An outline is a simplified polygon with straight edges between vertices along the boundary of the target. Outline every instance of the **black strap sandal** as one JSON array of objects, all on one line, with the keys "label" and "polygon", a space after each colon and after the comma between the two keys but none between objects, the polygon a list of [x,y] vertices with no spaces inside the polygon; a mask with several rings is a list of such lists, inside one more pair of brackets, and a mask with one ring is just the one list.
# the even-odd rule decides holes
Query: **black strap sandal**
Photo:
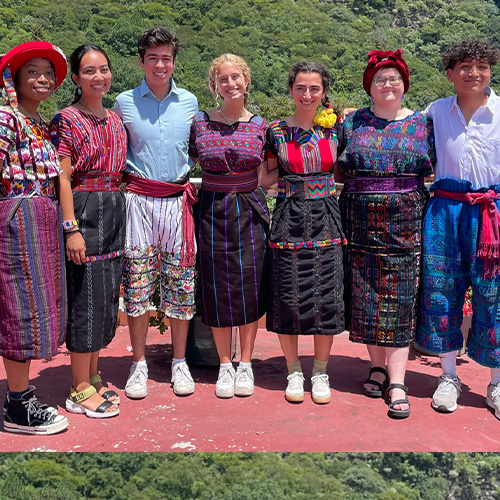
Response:
[{"label": "black strap sandal", "polygon": [[[403,399],[399,399],[394,401],[389,402],[388,416],[392,418],[405,418],[409,417],[410,413],[410,408],[403,410],[393,408],[397,405],[406,404],[410,407],[410,403],[407,396]],[[401,389],[407,394],[408,390],[407,386],[402,384],[394,383],[395,384],[390,384],[388,392],[389,392],[393,389]]]},{"label": "black strap sandal", "polygon": [[[389,384],[389,377],[387,372],[384,368],[380,367],[374,367],[370,369],[368,379],[363,384],[370,384],[375,385],[379,389],[364,389],[364,394],[369,397],[374,398],[382,398],[385,390]],[[372,374],[376,372],[381,373],[385,376],[385,380],[381,383],[375,380],[371,379]]]}]

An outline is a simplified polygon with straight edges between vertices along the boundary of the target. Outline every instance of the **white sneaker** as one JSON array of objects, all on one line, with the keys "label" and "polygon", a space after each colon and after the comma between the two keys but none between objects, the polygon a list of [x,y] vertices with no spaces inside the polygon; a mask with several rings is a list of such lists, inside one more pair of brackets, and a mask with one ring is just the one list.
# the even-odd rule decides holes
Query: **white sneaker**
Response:
[{"label": "white sneaker", "polygon": [[448,374],[444,374],[439,377],[438,387],[433,395],[431,406],[437,411],[450,413],[456,410],[458,397],[460,396],[461,390],[461,381],[456,375]]},{"label": "white sneaker", "polygon": [[126,396],[132,399],[139,399],[144,398],[147,394],[147,389],[148,369],[146,365],[133,364],[130,370],[127,382],[125,388],[125,392]]},{"label": "white sneaker", "polygon": [[331,398],[331,393],[329,383],[329,376],[325,373],[317,372],[311,379],[312,387],[312,391],[311,393],[313,402],[320,404],[325,404],[330,402]]},{"label": "white sneaker", "polygon": [[234,393],[235,385],[235,371],[232,365],[229,367],[220,367],[218,378],[216,384],[215,393],[217,397],[222,398],[229,398],[233,397]]},{"label": "white sneaker", "polygon": [[239,365],[236,372],[234,386],[234,394],[237,396],[251,396],[254,392],[254,378],[252,368],[248,366],[243,367]]},{"label": "white sneaker", "polygon": [[195,390],[195,385],[187,364],[185,361],[174,364],[172,368],[171,384],[173,385],[173,390],[174,394],[183,396],[192,394]]},{"label": "white sneaker", "polygon": [[495,385],[490,383],[488,386],[487,391],[486,404],[495,411],[495,417],[500,420],[500,382]]},{"label": "white sneaker", "polygon": [[296,371],[287,376],[288,384],[285,393],[285,397],[287,401],[294,402],[302,402],[304,399],[304,377],[302,372]]}]

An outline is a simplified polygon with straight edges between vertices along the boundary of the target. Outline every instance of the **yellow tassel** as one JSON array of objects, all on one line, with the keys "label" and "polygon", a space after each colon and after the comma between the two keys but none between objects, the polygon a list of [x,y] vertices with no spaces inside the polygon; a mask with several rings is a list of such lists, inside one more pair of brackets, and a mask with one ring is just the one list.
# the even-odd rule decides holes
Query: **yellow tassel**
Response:
[{"label": "yellow tassel", "polygon": [[332,108],[328,108],[321,111],[314,119],[314,124],[319,125],[325,128],[332,128],[335,124],[337,120],[337,115],[334,113]]}]

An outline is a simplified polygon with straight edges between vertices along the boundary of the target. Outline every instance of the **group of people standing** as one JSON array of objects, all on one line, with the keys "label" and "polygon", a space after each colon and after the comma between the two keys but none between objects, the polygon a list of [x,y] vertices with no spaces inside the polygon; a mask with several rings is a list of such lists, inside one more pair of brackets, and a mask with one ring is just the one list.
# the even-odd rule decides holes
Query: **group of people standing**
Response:
[{"label": "group of people standing", "polygon": [[[500,419],[500,171],[495,147],[500,143],[500,101],[488,84],[500,50],[487,42],[470,40],[453,45],[442,58],[448,78],[457,95],[434,102],[422,113],[402,106],[410,85],[410,71],[401,51],[370,51],[362,82],[372,104],[338,119],[329,103],[330,73],[321,63],[296,62],[289,71],[288,86],[295,113],[268,123],[247,108],[251,75],[245,60],[226,53],[213,61],[209,71],[209,86],[216,99],[215,108],[198,112],[196,96],[177,86],[172,78],[179,42],[171,31],[160,27],[146,30],[138,40],[139,63],[146,74],[140,86],[119,95],[113,112],[101,103],[111,84],[111,63],[102,48],[88,44],[77,48],[70,57],[71,77],[77,88],[73,103],[46,124],[38,111],[39,103],[50,96],[66,75],[66,59],[58,48],[46,42],[30,42],[17,46],[0,59],[0,86],[4,87],[5,106],[0,108],[0,162],[2,177],[0,197],[0,292],[4,299],[0,309],[0,349],[7,375],[8,389],[4,406],[5,431],[51,435],[68,427],[67,418],[37,399],[29,379],[29,360],[52,357],[65,339],[71,358],[72,383],[66,403],[67,411],[101,419],[119,415],[120,395],[104,384],[98,367],[99,351],[110,343],[115,334],[121,278],[134,358],[125,387],[126,397],[139,400],[147,395],[148,370],[145,354],[151,300],[159,278],[161,308],[170,318],[173,352],[171,383],[175,394],[186,397],[196,389],[185,358],[189,322],[195,313],[195,286],[199,274],[202,321],[211,327],[221,364],[214,392],[221,398],[254,394],[252,355],[260,317],[265,313],[267,329],[278,334],[288,370],[285,398],[292,403],[304,401],[304,375],[299,359],[298,337],[314,334],[314,362],[311,378],[312,401],[322,405],[332,400],[327,368],[334,336],[348,329],[351,341],[366,344],[372,365],[363,389],[368,398],[388,397],[390,418],[407,418],[411,410],[404,382],[410,343],[416,340],[425,350],[440,354],[443,370],[431,405],[438,411],[454,412],[460,392],[455,356],[462,347],[461,311],[467,286],[472,285],[474,315],[469,356],[492,371],[485,401]],[[242,355],[236,371],[231,360],[231,330],[238,326]],[[264,189],[277,183],[278,196],[271,226]],[[198,193],[187,177],[194,162],[202,167],[202,185]],[[432,199],[423,180],[435,171]],[[345,183],[340,198],[336,192],[336,181]]]}]

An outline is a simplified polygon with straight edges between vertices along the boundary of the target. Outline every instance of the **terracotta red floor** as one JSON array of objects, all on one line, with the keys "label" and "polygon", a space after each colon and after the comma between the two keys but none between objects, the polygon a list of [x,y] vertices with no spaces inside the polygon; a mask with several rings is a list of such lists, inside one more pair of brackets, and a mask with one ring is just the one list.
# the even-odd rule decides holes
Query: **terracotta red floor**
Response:
[{"label": "terracotta red floor", "polygon": [[[459,407],[454,414],[438,414],[430,408],[430,399],[440,372],[437,359],[411,351],[406,381],[410,388],[411,416],[407,420],[395,421],[386,417],[387,407],[383,401],[368,399],[361,392],[362,383],[368,373],[369,365],[365,346],[350,343],[345,333],[336,337],[328,370],[332,387],[332,402],[328,405],[314,405],[308,393],[303,404],[291,404],[285,401],[283,393],[286,381],[285,366],[276,336],[260,329],[257,339],[253,364],[256,381],[255,393],[252,397],[220,400],[215,397],[214,388],[217,372],[216,367],[191,367],[197,383],[195,395],[182,398],[174,396],[169,386],[171,349],[169,333],[162,336],[152,328],[149,335],[147,353],[149,368],[148,397],[140,401],[129,400],[123,394],[120,415],[111,419],[97,420],[61,411],[69,417],[69,429],[62,434],[45,437],[8,434],[0,430],[0,451],[339,451],[500,451],[500,423],[484,403],[484,395],[489,379],[487,369],[479,366],[464,356],[459,359],[458,373],[464,384]],[[69,355],[63,347],[60,354],[50,362],[32,362],[32,383],[36,385],[39,398],[53,405],[63,405],[70,383]],[[112,344],[102,352],[101,371],[110,386],[122,393],[131,361],[127,327],[120,327]],[[312,338],[301,338],[302,364],[308,381],[312,365]],[[4,398],[6,387],[5,371],[0,366],[0,398]]]}]

